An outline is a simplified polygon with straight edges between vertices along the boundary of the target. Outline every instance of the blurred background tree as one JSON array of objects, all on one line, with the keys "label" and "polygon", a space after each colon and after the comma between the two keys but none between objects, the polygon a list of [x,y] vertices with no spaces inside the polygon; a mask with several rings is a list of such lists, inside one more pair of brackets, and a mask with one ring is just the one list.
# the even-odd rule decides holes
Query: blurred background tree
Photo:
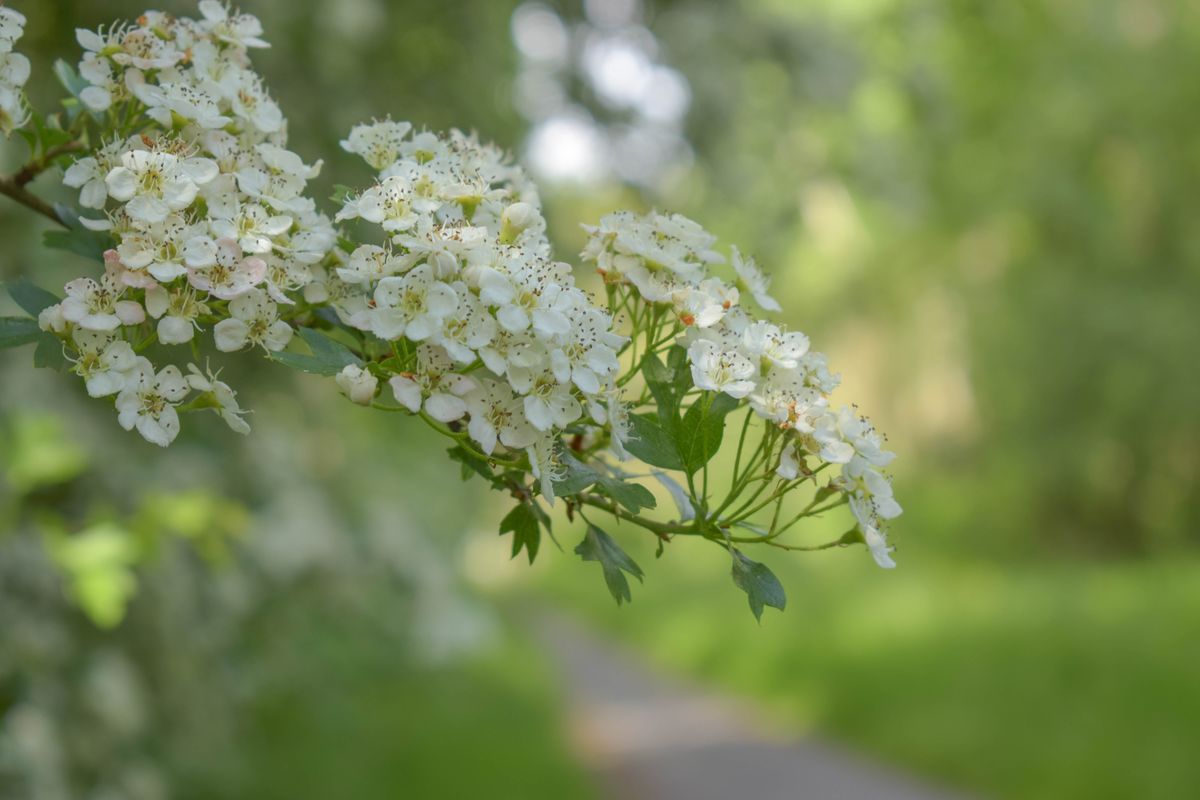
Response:
[{"label": "blurred background tree", "polygon": [[[614,617],[599,586],[574,587],[580,564],[550,551],[539,587],[631,637],[661,660],[770,699],[789,718],[833,731],[880,754],[983,791],[1011,796],[1180,797],[1200,790],[1200,773],[1187,752],[1200,696],[1187,668],[1198,648],[1200,487],[1200,250],[1195,68],[1200,60],[1200,17],[1182,0],[926,0],[471,2],[247,0],[274,46],[255,60],[290,119],[294,150],[327,160],[316,194],[368,177],[336,144],[354,122],[387,114],[433,128],[470,127],[518,153],[540,179],[559,254],[569,258],[583,243],[577,224],[624,206],[677,209],[754,254],[772,272],[791,324],[812,335],[899,453],[898,490],[908,510],[895,535],[903,570],[885,578],[833,552],[788,567],[795,611],[757,631],[732,594],[683,564],[664,562],[631,613]],[[267,662],[295,692],[257,700],[261,735],[282,762],[337,739],[280,739],[283,728],[340,730],[307,689],[336,673],[367,694],[393,685],[387,667],[454,644],[413,643],[417,621],[433,607],[475,608],[444,627],[475,643],[446,692],[495,699],[481,719],[452,701],[420,707],[424,719],[497,732],[507,716],[540,741],[554,741],[552,682],[531,681],[537,658],[457,585],[456,566],[489,512],[463,502],[455,470],[442,459],[410,464],[430,443],[417,430],[348,409],[324,384],[272,367],[228,367],[258,413],[247,441],[201,425],[166,457],[118,431],[105,407],[81,402],[74,380],[30,372],[25,351],[0,356],[8,464],[37,425],[57,425],[72,447],[45,492],[7,466],[8,496],[66,514],[68,533],[137,517],[152,492],[202,491],[244,510],[243,533],[227,545],[244,581],[275,568],[286,574],[288,602],[248,601],[265,624],[238,623],[230,640],[250,672]],[[47,71],[55,58],[78,59],[71,31],[139,13],[125,0],[45,0],[14,4],[30,18],[23,49],[34,59],[33,102],[48,109],[58,98]],[[37,246],[40,231],[19,208],[0,206],[0,278],[26,275],[53,288],[81,267]],[[121,653],[180,646],[144,617],[163,597],[149,575],[116,633],[100,634],[76,618],[63,636],[82,665],[113,635]],[[377,543],[404,534],[429,552],[428,566],[389,579],[395,591],[339,606]],[[493,778],[525,783],[524,795],[582,790],[566,756],[549,744],[542,768],[514,756]],[[1,664],[0,714],[16,707],[43,661]],[[277,495],[294,478],[316,532],[305,541]],[[98,469],[110,447],[141,455],[145,470],[121,476]],[[263,769],[255,796],[294,796],[284,770]],[[284,624],[292,598],[317,619],[311,637]],[[14,578],[4,579],[4,620],[25,618]],[[263,629],[287,631],[282,658],[267,660]],[[56,588],[40,595],[62,620],[76,613]],[[4,526],[16,543],[31,519],[23,511]],[[15,141],[0,149],[5,170],[24,158]],[[427,758],[409,758],[405,779],[418,785]],[[347,537],[368,556],[333,556]],[[169,1],[163,10],[191,14],[191,3]],[[55,178],[44,176],[36,189],[53,197]],[[400,503],[409,533],[396,533]],[[395,625],[394,642],[373,627]]]}]

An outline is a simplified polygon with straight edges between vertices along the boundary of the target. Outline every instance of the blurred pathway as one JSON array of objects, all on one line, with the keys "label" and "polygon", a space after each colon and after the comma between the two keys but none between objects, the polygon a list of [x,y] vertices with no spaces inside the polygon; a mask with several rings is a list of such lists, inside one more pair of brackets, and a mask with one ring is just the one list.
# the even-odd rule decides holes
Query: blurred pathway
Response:
[{"label": "blurred pathway", "polygon": [[584,762],[597,773],[608,796],[622,800],[828,800],[949,800],[957,796],[937,790],[810,737],[799,740],[770,732],[755,720],[750,709],[732,700],[658,676],[627,653],[562,616],[548,615],[536,619],[535,634],[562,674],[567,693],[572,743]]}]

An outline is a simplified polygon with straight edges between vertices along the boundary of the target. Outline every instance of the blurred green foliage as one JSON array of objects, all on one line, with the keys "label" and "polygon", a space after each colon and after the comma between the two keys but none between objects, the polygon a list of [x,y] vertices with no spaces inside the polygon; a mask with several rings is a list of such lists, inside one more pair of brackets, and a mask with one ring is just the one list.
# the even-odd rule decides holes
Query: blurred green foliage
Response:
[{"label": "blurred green foliage", "polygon": [[1200,542],[1200,382],[1195,377],[1200,348],[1200,244],[1194,223],[1200,154],[1195,135],[1196,86],[1185,78],[1200,60],[1200,28],[1192,4],[1167,0],[877,2],[746,2],[664,3],[653,24],[674,62],[689,76],[696,97],[689,130],[699,163],[684,186],[664,198],[756,251],[774,268],[796,322],[829,346],[849,385],[875,391],[863,408],[894,436],[908,508],[898,540],[939,538],[939,546],[977,553],[1141,554],[1174,551]]},{"label": "blurred green foliage", "polygon": [[[580,248],[578,225],[623,205],[667,207],[691,215],[771,268],[790,323],[810,334],[897,449],[898,494],[908,510],[894,531],[902,570],[883,577],[858,552],[770,562],[790,593],[787,618],[768,612],[761,632],[707,559],[660,561],[630,545],[651,576],[632,609],[616,618],[597,580],[574,581],[593,567],[554,553],[553,591],[622,629],[665,661],[779,703],[780,712],[967,787],[1013,797],[1173,797],[1194,795],[1200,780],[1188,751],[1200,705],[1190,673],[1199,611],[1192,551],[1200,538],[1200,356],[1197,101],[1200,19],[1184,0],[813,0],[648,1],[644,17],[664,60],[687,76],[692,94],[686,132],[694,163],[685,175],[646,192],[613,183],[546,186],[547,211],[564,257]],[[227,368],[274,436],[237,440],[214,420],[200,422],[168,457],[120,436],[108,407],[81,401],[76,382],[42,373],[27,386],[28,348],[3,356],[5,408],[53,405],[70,422],[68,439],[51,446],[39,420],[7,435],[12,487],[57,486],[113,447],[139,456],[132,474],[99,474],[86,494],[46,493],[48,503],[135,510],[181,485],[230,498],[258,513],[271,505],[274,458],[305,473],[348,529],[365,524],[369,499],[402,497],[411,525],[436,532],[445,559],[475,511],[449,462],[412,456],[436,450],[419,431],[341,407],[327,384],[269,366]],[[336,146],[352,122],[387,114],[435,127],[467,127],[517,149],[526,130],[511,101],[517,59],[508,34],[512,0],[447,4],[369,0],[246,0],[275,45],[256,60],[291,120],[292,143],[305,157],[327,159],[319,187],[360,182],[367,174]],[[578,795],[556,749],[549,702],[525,677],[531,655],[519,645],[497,657],[507,668],[465,666],[421,694],[380,666],[394,651],[357,653],[332,623],[287,658],[315,659],[310,677],[260,704],[254,718],[263,764],[282,764],[356,728],[338,714],[354,714],[401,740],[395,708],[444,732],[424,749],[366,749],[349,762],[366,773],[396,757],[416,774],[448,740],[460,756],[494,764],[480,740],[507,745],[505,718],[532,737],[512,762],[529,795]],[[43,107],[57,100],[47,70],[55,57],[78,58],[70,31],[140,11],[127,0],[45,0],[23,4],[35,74],[30,93]],[[20,209],[0,205],[0,279],[26,274],[54,288],[86,264],[37,247],[39,230]],[[317,702],[320,669],[333,669],[352,686],[347,707]],[[598,119],[612,114],[580,80],[569,91]],[[191,538],[190,506],[169,503],[170,525]],[[547,2],[568,22],[584,19],[580,1]],[[21,161],[16,143],[0,147],[0,169]],[[46,197],[67,197],[47,175],[34,185]],[[526,758],[543,747],[555,756],[539,766]],[[169,0],[161,8],[190,13],[192,3]]]},{"label": "blurred green foliage", "polygon": [[777,557],[769,561],[788,590],[788,613],[766,615],[761,628],[748,621],[734,587],[713,587],[711,577],[729,557],[715,548],[696,557],[655,564],[650,543],[629,550],[647,569],[647,579],[634,603],[654,613],[621,611],[593,587],[560,573],[549,576],[546,590],[639,647],[670,673],[685,673],[762,700],[762,708],[781,724],[833,735],[891,764],[914,770],[937,782],[992,798],[1176,798],[1193,796],[1200,785],[1200,766],[1192,756],[1200,699],[1192,669],[1200,653],[1195,631],[1200,614],[1200,567],[1196,561],[1094,565],[1032,565],[1019,571],[988,565],[926,560],[907,564],[885,578],[863,566],[857,550],[827,553],[812,563]]}]

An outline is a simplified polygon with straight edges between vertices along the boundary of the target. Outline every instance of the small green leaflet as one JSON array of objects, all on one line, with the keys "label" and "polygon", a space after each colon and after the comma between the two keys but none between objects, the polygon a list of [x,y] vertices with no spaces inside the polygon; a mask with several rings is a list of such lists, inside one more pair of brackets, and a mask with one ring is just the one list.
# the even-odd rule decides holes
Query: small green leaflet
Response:
[{"label": "small green leaflet", "polygon": [[637,514],[642,510],[656,507],[657,501],[653,494],[643,485],[606,476],[601,479],[602,490],[611,497],[617,503],[633,514]]},{"label": "small green leaflet", "polygon": [[77,214],[69,207],[59,203],[54,203],[55,213],[68,230],[50,230],[43,233],[43,243],[47,248],[62,250],[76,254],[93,261],[102,261],[104,252],[116,246],[112,236],[107,233],[91,230],[83,226]]},{"label": "small green leaflet", "polygon": [[61,84],[73,97],[78,98],[81,92],[92,84],[84,80],[68,62],[58,58],[53,67],[53,72]]},{"label": "small green leaflet", "polygon": [[540,531],[538,517],[531,506],[526,503],[521,503],[512,509],[503,519],[500,524],[500,536],[512,531],[513,536],[512,555],[514,559],[524,548],[531,564],[535,561],[540,541]]},{"label": "small green leaflet", "polygon": [[743,555],[738,549],[730,548],[733,559],[732,570],[732,577],[735,584],[747,594],[750,610],[760,622],[764,606],[771,606],[782,611],[786,605],[786,596],[782,585],[774,574],[763,564],[752,560]]},{"label": "small green leaflet", "polygon": [[601,479],[600,473],[576,459],[569,451],[564,448],[560,451],[559,459],[565,470],[563,477],[559,480],[554,481],[554,491],[557,496],[568,496],[577,494],[591,486]]},{"label": "small green leaflet", "polygon": [[272,359],[295,369],[314,374],[329,376],[337,375],[345,366],[361,364],[359,360],[346,346],[323,333],[310,328],[299,328],[299,336],[311,349],[311,355],[283,351],[272,354]]},{"label": "small green leaflet", "polygon": [[502,486],[503,482],[495,476],[488,462],[460,445],[456,445],[447,451],[450,458],[460,462],[460,476],[463,481],[467,480],[473,475],[478,475],[496,486]]},{"label": "small green leaflet", "polygon": [[33,361],[35,368],[47,368],[64,372],[68,365],[67,360],[63,352],[63,344],[55,335],[42,331],[37,339],[37,345],[34,352]]},{"label": "small green leaflet", "polygon": [[42,333],[35,319],[13,317],[1,317],[0,322],[0,349],[14,347],[30,343],[38,339]]},{"label": "small green leaflet", "polygon": [[631,592],[628,581],[624,573],[627,572],[641,581],[643,577],[642,570],[616,543],[608,534],[593,525],[589,525],[583,541],[575,548],[575,552],[585,561],[597,561],[601,565],[605,581],[611,594],[619,605],[632,600]]},{"label": "small green leaflet", "polygon": [[15,302],[27,313],[33,318],[37,318],[44,309],[59,302],[59,298],[48,291],[37,286],[25,277],[5,284],[5,289]]},{"label": "small green leaflet", "polygon": [[654,495],[642,485],[603,473],[584,464],[574,457],[569,451],[563,450],[560,454],[560,461],[566,470],[562,479],[554,483],[555,496],[568,496],[576,494],[593,485],[598,484],[599,491],[609,496],[618,504],[632,513],[637,513],[645,508],[653,508],[657,505]]}]

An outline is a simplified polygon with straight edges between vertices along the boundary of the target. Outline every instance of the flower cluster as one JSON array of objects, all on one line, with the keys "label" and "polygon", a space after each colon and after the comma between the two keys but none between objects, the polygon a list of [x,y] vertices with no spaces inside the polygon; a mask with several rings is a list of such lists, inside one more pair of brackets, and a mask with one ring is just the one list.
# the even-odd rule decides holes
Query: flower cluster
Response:
[{"label": "flower cluster", "polygon": [[872,554],[882,567],[894,566],[881,522],[901,514],[889,480],[881,471],[893,458],[870,423],[846,407],[832,409],[829,396],[840,380],[829,372],[825,355],[811,350],[808,336],[754,317],[739,302],[742,294],[750,294],[761,309],[778,312],[780,305],[769,293],[769,280],[751,258],[743,257],[736,247],[731,250],[732,284],[711,273],[713,266],[726,260],[713,249],[717,240],[698,224],[679,215],[618,213],[605,216],[597,226],[585,226],[590,238],[581,257],[594,263],[608,285],[629,286],[645,304],[671,310],[677,320],[678,342],[686,348],[694,387],[746,401],[756,415],[785,433],[777,457],[776,474],[785,481],[797,481],[813,474],[805,459],[841,468],[831,486],[846,496]]},{"label": "flower cluster", "polygon": [[23,95],[23,88],[30,75],[30,63],[24,55],[12,51],[16,43],[21,38],[26,21],[22,14],[13,9],[0,5],[0,132],[7,137],[15,130],[23,126],[29,120],[29,111]]},{"label": "flower cluster", "polygon": [[[92,395],[116,394],[120,423],[166,446],[178,433],[177,405],[193,388],[205,397],[200,407],[214,407],[235,431],[247,430],[231,388],[195,367],[186,382],[175,366],[157,370],[134,351],[155,341],[163,345],[187,345],[209,324],[217,350],[231,352],[254,346],[277,352],[289,343],[294,329],[285,319],[333,247],[336,236],[331,222],[305,193],[306,183],[320,171],[286,148],[286,121],[248,60],[248,47],[265,47],[256,18],[231,12],[213,0],[202,0],[200,21],[149,12],[132,25],[76,33],[85,54],[78,71],[89,84],[78,96],[94,113],[120,106],[133,121],[102,146],[66,169],[63,182],[80,191],[79,205],[105,214],[81,223],[112,237],[113,247],[105,253],[105,273],[100,279],[80,278],[66,285],[66,300],[42,313],[43,328],[59,334]],[[153,320],[153,335],[137,340],[146,319]]]},{"label": "flower cluster", "polygon": [[[67,361],[93,397],[112,398],[120,425],[163,447],[177,438],[183,411],[211,410],[239,434],[250,429],[234,390],[209,369],[202,350],[259,350],[276,362],[330,377],[351,402],[412,414],[455,442],[450,456],[519,503],[501,524],[532,560],[556,496],[589,524],[577,554],[603,565],[606,583],[619,602],[630,597],[625,572],[641,578],[638,566],[586,515],[598,511],[650,531],[664,544],[679,535],[699,537],[730,552],[735,583],[749,594],[751,609],[784,604],[766,567],[746,559],[737,546],[756,543],[801,550],[864,542],[880,566],[894,567],[883,524],[902,513],[885,470],[893,457],[874,428],[853,409],[830,403],[839,381],[805,335],[758,316],[780,310],[765,274],[734,247],[726,256],[703,226],[678,214],[617,212],[591,227],[582,258],[601,274],[606,303],[600,306],[575,282],[570,265],[554,259],[536,189],[503,151],[455,129],[442,136],[387,117],[354,127],[341,145],[371,166],[375,178],[363,191],[344,190],[334,219],[321,213],[306,189],[321,167],[287,149],[287,122],[248,58],[251,48],[267,47],[259,21],[213,0],[200,0],[200,20],[148,12],[133,23],[76,33],[84,52],[76,78],[67,67],[57,71],[70,92],[66,127],[53,117],[33,167],[65,166],[64,184],[77,190],[84,219],[11,195],[67,225],[70,248],[103,261],[103,273],[67,282],[64,299],[26,297],[22,307],[39,314],[40,335],[29,320],[12,320],[6,347],[40,337],[39,346],[61,343]],[[788,544],[778,540],[793,524],[847,504],[857,527],[826,545]],[[710,495],[709,472],[733,410],[744,412],[730,487],[723,497]],[[24,19],[0,6],[0,89],[25,82],[29,63],[10,52]],[[641,480],[651,476],[665,488],[680,509],[676,521],[654,520],[643,512],[658,502]],[[6,126],[27,115],[18,94],[0,94]],[[795,514],[783,508],[805,481],[815,490],[811,504]],[[185,369],[165,362],[179,345],[191,351]],[[638,475],[617,464],[635,457],[655,470]],[[769,529],[758,524],[763,511],[773,513]],[[742,451],[752,429],[759,442]],[[64,155],[91,147],[75,162]]]},{"label": "flower cluster", "polygon": [[[397,401],[414,412],[422,411],[444,424],[466,419],[469,435],[484,453],[491,455],[498,445],[527,453],[547,497],[552,501],[556,435],[587,412],[599,424],[605,420],[623,338],[612,333],[612,317],[575,286],[569,265],[552,260],[536,192],[519,168],[509,164],[503,152],[456,130],[443,138],[427,132],[415,133],[409,124],[385,119],[356,127],[342,145],[379,170],[376,185],[346,200],[336,220],[360,219],[382,231],[382,244],[361,244],[324,280],[324,288],[345,324],[390,342],[403,342],[409,358],[389,382]],[[352,399],[368,403],[374,395],[373,379],[351,365],[338,380]]]}]

